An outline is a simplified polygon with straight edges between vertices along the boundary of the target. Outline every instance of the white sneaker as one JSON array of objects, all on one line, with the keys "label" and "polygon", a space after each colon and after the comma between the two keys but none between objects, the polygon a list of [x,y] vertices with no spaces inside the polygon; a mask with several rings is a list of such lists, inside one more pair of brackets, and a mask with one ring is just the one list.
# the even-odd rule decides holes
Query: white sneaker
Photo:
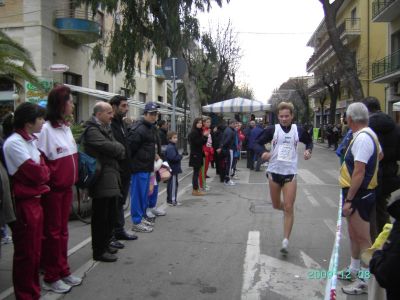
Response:
[{"label": "white sneaker", "polygon": [[282,249],[281,247],[280,252],[284,255],[288,254],[288,250],[287,249],[289,244],[289,240],[286,238],[284,238],[282,242]]},{"label": "white sneaker", "polygon": [[234,181],[230,180],[228,182],[224,182],[224,185],[229,186],[235,186],[236,184]]},{"label": "white sneaker", "polygon": [[351,295],[355,295],[368,294],[368,284],[364,281],[360,279],[357,278],[354,282],[346,286],[342,287],[342,289],[343,293]]},{"label": "white sneaker", "polygon": [[203,191],[207,192],[210,191],[210,187],[209,186],[205,186],[203,189]]},{"label": "white sneaker", "polygon": [[63,278],[62,279],[63,282],[70,286],[77,286],[81,284],[82,282],[82,278],[72,275],[70,275]]},{"label": "white sneaker", "polygon": [[52,283],[43,282],[42,288],[45,290],[60,294],[67,293],[71,290],[72,287],[69,285],[65,283],[60,279]]},{"label": "white sneaker", "polygon": [[133,224],[132,229],[132,231],[138,232],[149,233],[153,231],[153,228],[152,228],[148,226],[146,226],[143,222],[138,224]]},{"label": "white sneaker", "polygon": [[234,179],[237,180],[239,180],[239,179],[238,175],[235,175],[231,177]]},{"label": "white sneaker", "polygon": [[147,208],[146,211],[146,216],[150,218],[155,218],[156,216],[153,212],[153,210],[149,208]]},{"label": "white sneaker", "polygon": [[150,209],[152,213],[156,216],[165,216],[166,214],[167,213],[159,208],[155,207],[151,209]]}]

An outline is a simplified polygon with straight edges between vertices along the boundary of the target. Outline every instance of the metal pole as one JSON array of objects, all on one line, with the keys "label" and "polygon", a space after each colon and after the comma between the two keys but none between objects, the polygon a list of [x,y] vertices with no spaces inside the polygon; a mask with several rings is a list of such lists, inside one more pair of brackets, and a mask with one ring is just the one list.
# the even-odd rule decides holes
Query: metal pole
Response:
[{"label": "metal pole", "polygon": [[188,155],[187,146],[187,114],[186,116],[187,110],[187,97],[185,97],[184,102],[184,133],[184,137],[183,142],[184,140],[183,147],[183,151],[182,155]]},{"label": "metal pole", "polygon": [[177,91],[176,86],[176,76],[175,69],[176,59],[178,58],[172,57],[172,65],[173,77],[173,81],[172,106],[172,118],[171,127],[172,131],[176,131],[176,95]]}]

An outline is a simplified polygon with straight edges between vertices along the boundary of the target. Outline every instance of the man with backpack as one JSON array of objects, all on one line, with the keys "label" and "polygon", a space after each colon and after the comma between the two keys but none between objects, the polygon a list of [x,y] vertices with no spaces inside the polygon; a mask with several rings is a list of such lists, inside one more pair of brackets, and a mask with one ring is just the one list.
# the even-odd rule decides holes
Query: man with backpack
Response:
[{"label": "man with backpack", "polygon": [[126,154],[124,158],[119,161],[121,184],[121,195],[118,200],[117,205],[117,212],[113,239],[110,243],[111,246],[118,248],[122,248],[125,246],[117,240],[136,240],[138,236],[126,232],[124,228],[125,222],[124,211],[123,207],[129,192],[131,176],[131,172],[129,162],[129,147],[127,141],[128,130],[127,129],[126,124],[123,120],[127,113],[129,108],[127,98],[123,96],[117,95],[112,98],[109,102],[113,109],[114,115],[111,122],[111,129],[115,139],[124,146]]},{"label": "man with backpack", "polygon": [[114,254],[118,251],[114,247],[110,247],[109,243],[112,236],[112,231],[114,227],[116,214],[116,206],[121,194],[120,185],[119,161],[125,157],[125,147],[114,139],[110,126],[113,116],[112,106],[108,103],[100,101],[93,107],[93,115],[90,120],[86,122],[86,128],[82,141],[86,153],[91,156],[96,158],[97,162],[101,165],[100,173],[97,177],[96,181],[89,187],[89,194],[92,198],[92,216],[91,227],[92,239],[93,259],[98,261],[109,262],[114,262],[118,259]]}]

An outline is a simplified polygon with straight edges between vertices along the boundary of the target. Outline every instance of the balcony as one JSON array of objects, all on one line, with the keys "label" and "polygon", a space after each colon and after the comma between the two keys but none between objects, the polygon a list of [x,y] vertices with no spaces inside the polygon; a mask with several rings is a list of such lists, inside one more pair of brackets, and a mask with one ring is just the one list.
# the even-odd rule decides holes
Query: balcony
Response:
[{"label": "balcony", "polygon": [[[338,27],[338,31],[341,38],[344,44],[348,44],[359,37],[361,33],[360,18],[348,18],[342,23]],[[323,43],[314,53],[308,61],[306,67],[308,72],[312,72],[315,68],[320,60],[325,57],[332,57],[334,52],[329,39]]]},{"label": "balcony", "polygon": [[161,66],[157,65],[155,67],[155,76],[156,78],[161,80],[165,80],[165,75]]},{"label": "balcony", "polygon": [[372,21],[375,22],[391,22],[396,18],[400,16],[400,0],[377,0],[372,3]]},{"label": "balcony", "polygon": [[374,83],[389,83],[393,81],[397,78],[400,78],[400,50],[399,50],[380,60],[373,63],[372,68],[372,77]]},{"label": "balcony", "polygon": [[57,10],[55,18],[55,27],[57,27],[60,33],[68,39],[76,43],[81,44],[87,44],[95,42],[101,37],[101,24],[96,20],[94,15],[86,10],[74,9],[64,9],[62,10]]}]

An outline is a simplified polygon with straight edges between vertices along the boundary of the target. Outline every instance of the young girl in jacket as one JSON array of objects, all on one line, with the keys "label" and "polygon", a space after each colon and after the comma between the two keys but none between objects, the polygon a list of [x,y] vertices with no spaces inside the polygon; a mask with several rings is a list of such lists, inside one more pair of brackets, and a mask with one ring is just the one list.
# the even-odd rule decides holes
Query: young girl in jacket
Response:
[{"label": "young girl in jacket", "polygon": [[72,116],[73,110],[73,102],[71,93],[68,87],[61,85],[51,89],[48,98],[46,121],[38,138],[38,148],[44,155],[46,163],[50,169],[51,173],[49,184],[51,191],[47,194],[43,196],[42,202],[44,217],[44,236],[42,248],[42,257],[41,266],[44,271],[44,279],[43,288],[58,293],[66,293],[74,286],[81,284],[82,279],[71,274],[67,258],[68,236],[68,222],[73,195],[72,188],[77,179],[78,170],[77,147],[67,120]]},{"label": "young girl in jacket", "polygon": [[206,194],[199,190],[199,180],[198,182],[199,177],[200,169],[203,164],[203,152],[202,147],[206,144],[209,132],[203,132],[202,129],[203,124],[202,123],[202,118],[195,118],[192,127],[191,131],[189,134],[188,139],[190,146],[190,151],[189,166],[193,167],[192,185],[193,187],[192,196],[202,196]]},{"label": "young girl in jacket", "polygon": [[[49,180],[49,170],[35,144],[35,134],[40,132],[44,122],[45,110],[37,105],[27,102],[16,107],[15,114],[7,116],[3,124],[4,132],[8,136],[3,148],[6,165],[12,181],[12,187],[15,201],[16,221],[10,224],[12,231],[14,247],[13,266],[13,278],[14,292],[16,299],[40,299],[39,275],[43,222],[43,213],[41,205],[42,195],[50,190],[47,184]],[[10,131],[15,131],[12,135]]]},{"label": "young girl in jacket", "polygon": [[211,128],[211,120],[208,116],[202,120],[203,127],[202,128],[202,133],[207,135],[207,141],[205,145],[203,145],[203,151],[204,155],[203,164],[200,171],[199,180],[199,184],[200,188],[204,191],[208,191],[210,189],[209,188],[206,183],[207,176],[207,172],[209,167],[210,161],[212,160],[214,152],[214,148],[212,146],[212,140],[210,126]]}]

